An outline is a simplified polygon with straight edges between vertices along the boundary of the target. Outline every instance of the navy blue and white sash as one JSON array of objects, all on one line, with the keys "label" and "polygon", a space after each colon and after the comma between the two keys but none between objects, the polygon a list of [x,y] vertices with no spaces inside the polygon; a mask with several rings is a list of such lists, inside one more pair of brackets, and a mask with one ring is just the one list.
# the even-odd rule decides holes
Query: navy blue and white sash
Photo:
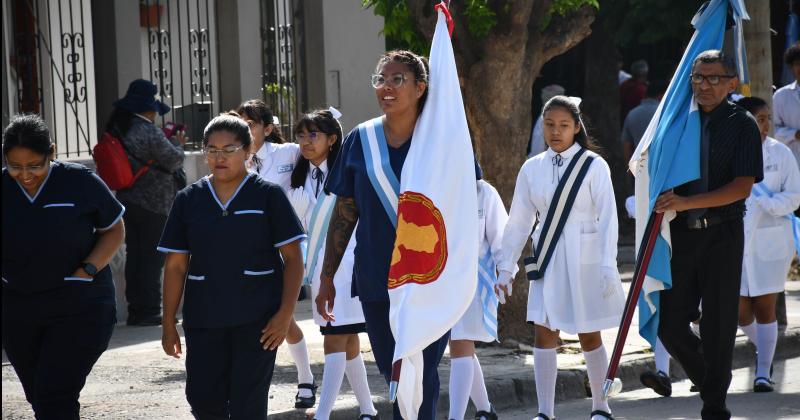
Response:
[{"label": "navy blue and white sash", "polygon": [[497,282],[496,269],[490,248],[486,252],[479,261],[478,272],[478,284],[477,295],[482,306],[483,323],[484,327],[489,334],[497,340],[499,335],[497,333],[498,325],[496,314],[496,309],[498,305],[498,300],[493,288]]},{"label": "navy blue and white sash", "polygon": [[311,284],[315,269],[319,261],[319,255],[322,245],[325,241],[327,234],[329,223],[336,200],[336,194],[319,194],[310,219],[308,229],[309,230],[308,253],[305,266],[305,275],[303,280],[303,284]]},{"label": "navy blue and white sash", "polygon": [[[792,223],[792,227],[794,242],[797,254],[800,255],[800,218],[796,217],[795,215],[790,213],[782,217],[789,219]],[[761,182],[753,185],[752,193],[757,197],[765,196],[767,197],[771,197],[775,194],[768,187]]]},{"label": "navy blue and white sash", "polygon": [[368,177],[374,189],[392,224],[396,227],[400,184],[391,167],[386,139],[384,134],[381,116],[360,124],[358,128],[365,160]]},{"label": "navy blue and white sash", "polygon": [[549,207],[538,242],[534,248],[532,257],[528,257],[524,261],[528,279],[535,280],[542,279],[570,213],[579,190],[592,162],[597,155],[582,147],[572,158],[556,188]]}]

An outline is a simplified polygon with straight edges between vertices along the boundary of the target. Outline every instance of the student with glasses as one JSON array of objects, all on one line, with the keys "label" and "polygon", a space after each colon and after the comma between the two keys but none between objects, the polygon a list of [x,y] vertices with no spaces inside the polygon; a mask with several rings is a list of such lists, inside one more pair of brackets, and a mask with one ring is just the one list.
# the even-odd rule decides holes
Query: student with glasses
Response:
[{"label": "student with glasses", "polygon": [[[657,199],[654,212],[676,211],[676,217],[670,222],[672,288],[660,292],[660,321],[658,335],[667,350],[681,365],[693,383],[698,384],[703,402],[702,419],[728,419],[732,415],[726,406],[727,391],[731,380],[732,356],[736,335],[744,243],[743,217],[746,209],[745,203],[755,182],[763,180],[761,136],[756,122],[747,112],[727,99],[738,85],[735,61],[718,50],[708,50],[695,57],[689,82],[699,109],[700,140],[700,178],[663,193]],[[701,299],[703,312],[700,324],[700,338],[687,327],[695,318]]]},{"label": "student with glasses", "polygon": [[267,414],[267,395],[272,376],[277,348],[285,339],[296,303],[303,271],[300,243],[307,236],[281,188],[247,171],[245,162],[252,141],[248,126],[240,118],[224,115],[215,118],[207,125],[203,137],[204,150],[211,173],[180,192],[171,209],[158,249],[167,254],[164,281],[164,313],[162,345],[166,354],[179,358],[182,353],[180,338],[174,319],[183,294],[183,321],[187,350],[187,371],[186,396],[196,418],[224,418],[265,419]]},{"label": "student with glasses", "polygon": [[79,419],[79,395],[94,364],[107,348],[116,321],[115,292],[109,263],[122,244],[125,234],[122,218],[125,209],[99,177],[83,166],[54,160],[54,148],[45,122],[37,115],[14,116],[4,132],[2,150],[8,166],[2,170],[2,344],[9,361],[17,374],[37,419]]}]

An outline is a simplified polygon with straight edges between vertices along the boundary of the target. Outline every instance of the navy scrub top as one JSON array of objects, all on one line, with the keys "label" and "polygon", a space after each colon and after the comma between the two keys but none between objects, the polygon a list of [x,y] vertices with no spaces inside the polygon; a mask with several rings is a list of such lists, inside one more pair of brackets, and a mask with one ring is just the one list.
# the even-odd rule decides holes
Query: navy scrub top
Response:
[{"label": "navy scrub top", "polygon": [[[358,128],[354,128],[346,137],[326,184],[326,190],[342,197],[354,198],[359,214],[359,222],[356,228],[356,247],[354,253],[353,285],[351,292],[352,296],[358,296],[362,302],[388,301],[388,277],[392,252],[396,236],[396,231],[369,180]],[[399,181],[403,165],[411,145],[411,138],[399,148],[388,147],[388,151],[391,168]]]},{"label": "navy scrub top", "polygon": [[162,252],[189,253],[190,261],[186,281],[183,309],[184,326],[192,328],[218,328],[235,326],[253,322],[280,309],[283,282],[283,263],[278,247],[306,237],[301,224],[282,189],[250,172],[225,206],[219,201],[208,176],[203,178],[178,193],[171,209],[158,249]]},{"label": "navy scrub top", "polygon": [[106,266],[99,270],[93,280],[71,277],[93,249],[99,237],[98,232],[110,228],[120,220],[125,209],[99,177],[82,165],[56,161],[51,164],[49,171],[36,196],[32,197],[10,176],[4,167],[2,174],[3,201],[2,208],[2,272],[3,292],[20,293],[26,295],[59,289],[70,295],[101,298],[114,302],[114,289],[110,267]]}]

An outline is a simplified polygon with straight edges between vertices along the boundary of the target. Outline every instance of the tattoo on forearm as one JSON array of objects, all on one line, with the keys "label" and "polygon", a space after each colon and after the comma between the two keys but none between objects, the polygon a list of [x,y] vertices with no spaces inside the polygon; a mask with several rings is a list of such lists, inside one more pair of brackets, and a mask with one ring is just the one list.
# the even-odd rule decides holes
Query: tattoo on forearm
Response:
[{"label": "tattoo on forearm", "polygon": [[327,239],[322,272],[322,275],[328,278],[333,278],[340,264],[359,217],[357,208],[353,198],[337,197],[335,205],[331,217],[327,234]]}]

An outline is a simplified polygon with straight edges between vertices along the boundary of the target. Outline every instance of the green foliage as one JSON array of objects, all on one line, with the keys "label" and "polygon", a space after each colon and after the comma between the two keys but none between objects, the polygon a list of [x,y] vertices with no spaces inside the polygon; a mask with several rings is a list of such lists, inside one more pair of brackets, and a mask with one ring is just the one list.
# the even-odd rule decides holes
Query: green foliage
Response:
[{"label": "green foliage", "polygon": [[472,35],[478,38],[484,38],[497,23],[496,13],[490,8],[486,0],[466,0],[465,5],[464,14],[467,19],[467,28]]},{"label": "green foliage", "polygon": [[555,0],[551,7],[550,14],[557,14],[563,16],[586,5],[599,9],[600,7],[598,0]]}]

